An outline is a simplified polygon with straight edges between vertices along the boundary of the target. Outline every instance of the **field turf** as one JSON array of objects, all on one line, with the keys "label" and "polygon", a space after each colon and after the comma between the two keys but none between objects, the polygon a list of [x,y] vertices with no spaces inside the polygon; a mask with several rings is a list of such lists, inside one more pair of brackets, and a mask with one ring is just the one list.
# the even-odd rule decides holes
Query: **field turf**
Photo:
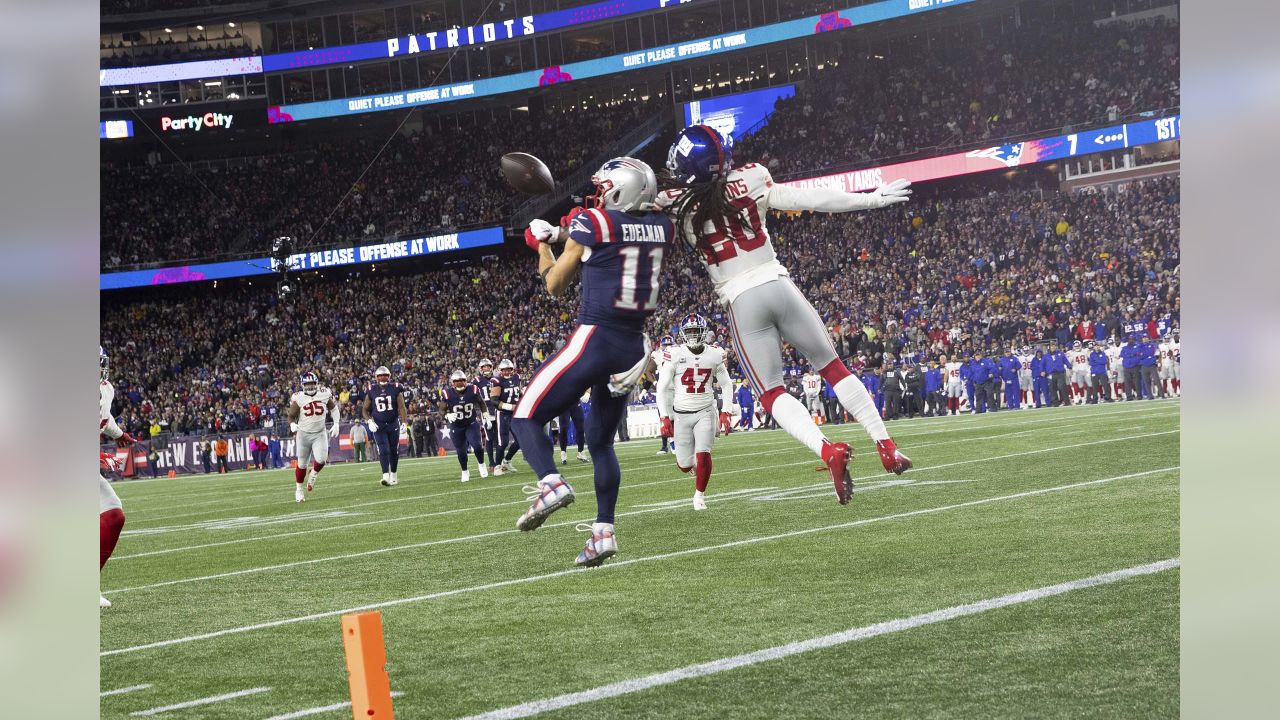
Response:
[{"label": "field turf", "polygon": [[600,569],[575,570],[573,560],[587,538],[573,526],[595,516],[590,467],[571,459],[564,471],[579,500],[531,535],[513,530],[532,476],[519,456],[515,475],[459,483],[455,457],[402,461],[398,488],[380,487],[377,462],[327,467],[305,504],[295,504],[291,469],[116,484],[128,517],[125,534],[102,575],[103,592],[115,605],[101,614],[101,709],[103,718],[351,718],[338,616],[354,609],[382,610],[397,718],[681,718],[1174,717],[1178,712],[1179,403],[1155,401],[902,421],[889,428],[917,467],[900,478],[885,474],[864,431],[856,425],[827,426],[828,435],[854,443],[855,501],[841,508],[815,458],[781,431],[740,432],[717,440],[707,512],[691,510],[692,481],[649,439],[618,445],[624,473],[616,523],[620,554]]}]

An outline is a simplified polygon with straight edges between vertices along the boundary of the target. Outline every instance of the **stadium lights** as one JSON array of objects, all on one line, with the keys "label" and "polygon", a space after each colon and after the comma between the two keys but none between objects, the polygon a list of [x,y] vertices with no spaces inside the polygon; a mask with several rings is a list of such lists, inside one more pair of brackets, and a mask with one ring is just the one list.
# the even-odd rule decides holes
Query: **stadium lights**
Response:
[{"label": "stadium lights", "polygon": [[165,33],[169,33],[171,34],[173,32],[171,28],[166,27],[164,30]]},{"label": "stadium lights", "polygon": [[196,27],[197,30],[202,31],[205,29],[203,25],[198,24]]},{"label": "stadium lights", "polygon": [[236,24],[233,22],[228,22],[228,27],[232,27],[232,28],[236,27]]}]

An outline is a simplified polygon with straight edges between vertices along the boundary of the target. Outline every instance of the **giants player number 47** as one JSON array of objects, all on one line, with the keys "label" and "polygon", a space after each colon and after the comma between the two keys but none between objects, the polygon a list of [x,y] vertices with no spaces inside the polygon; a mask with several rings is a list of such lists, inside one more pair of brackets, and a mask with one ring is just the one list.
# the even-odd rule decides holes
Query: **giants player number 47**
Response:
[{"label": "giants player number 47", "polygon": [[909,200],[908,182],[902,179],[869,193],[850,193],[820,188],[800,189],[774,183],[767,169],[754,163],[733,169],[730,145],[719,132],[707,125],[691,125],[680,132],[668,153],[669,188],[658,195],[656,204],[673,218],[678,236],[698,250],[722,302],[727,304],[734,343],[746,373],[766,409],[788,433],[820,456],[832,475],[838,502],[846,505],[852,497],[852,481],[847,469],[853,450],[845,443],[828,441],[799,400],[784,392],[780,347],[784,339],[798,349],[833,388],[840,403],[873,438],[885,469],[899,474],[911,467],[911,461],[896,449],[867,390],[839,359],[822,319],[789,278],[787,270],[779,263],[764,222],[769,209],[802,211],[843,212],[881,208]]},{"label": "giants player number 47", "polygon": [[[682,321],[679,333],[683,344],[669,347],[659,372],[657,387],[657,401],[663,437],[674,437],[676,444],[676,462],[681,471],[687,473],[696,468],[696,487],[693,504],[695,510],[706,510],[704,495],[712,471],[711,448],[722,416],[727,410],[732,392],[732,383],[725,365],[725,351],[718,346],[706,344],[707,321],[697,314],[690,314]],[[720,387],[725,408],[717,408],[712,383],[713,378]]]}]

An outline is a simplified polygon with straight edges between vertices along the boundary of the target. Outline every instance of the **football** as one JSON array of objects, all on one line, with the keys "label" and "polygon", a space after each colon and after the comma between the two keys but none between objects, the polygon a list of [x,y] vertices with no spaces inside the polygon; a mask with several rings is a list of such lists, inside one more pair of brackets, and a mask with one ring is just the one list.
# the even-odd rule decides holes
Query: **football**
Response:
[{"label": "football", "polygon": [[525,194],[534,195],[549,193],[554,190],[555,182],[549,169],[541,160],[531,154],[520,152],[510,152],[501,157],[500,171],[503,177],[514,189]]}]

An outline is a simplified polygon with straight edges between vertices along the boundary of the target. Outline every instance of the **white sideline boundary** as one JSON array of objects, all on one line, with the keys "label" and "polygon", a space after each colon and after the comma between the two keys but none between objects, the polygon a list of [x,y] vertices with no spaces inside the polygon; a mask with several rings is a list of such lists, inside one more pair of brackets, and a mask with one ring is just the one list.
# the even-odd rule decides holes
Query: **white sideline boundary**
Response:
[{"label": "white sideline boundary", "polygon": [[137,711],[130,713],[130,717],[146,717],[177,710],[213,704],[243,697],[271,691],[271,687],[259,687],[197,699],[189,701]]},{"label": "white sideline boundary", "polygon": [[[346,701],[329,705],[310,708],[276,715],[266,719],[269,720],[296,720],[296,719],[335,711],[351,707],[352,701]],[[404,693],[393,691],[390,697],[395,698],[403,696]]]},{"label": "white sideline boundary", "polygon": [[808,535],[823,532],[851,528],[886,521],[926,515],[1079,488],[1099,485],[1115,481],[1176,471],[1181,466],[1172,466],[1159,469],[975,500],[940,507],[928,508],[830,525],[797,530],[771,535],[754,537],[730,542],[617,561],[594,568],[575,568],[404,598],[390,600],[344,609],[329,611],[236,627],[194,635],[102,651],[100,658],[195,642],[231,635],[339,616],[350,613],[373,610],[552,579],[589,571],[600,572],[646,562],[659,561]]},{"label": "white sideline boundary", "polygon": [[[1064,421],[1076,417],[1093,418],[1118,416],[1164,410],[1176,409],[1176,400],[1159,400],[1155,407],[1125,408],[1123,403],[1114,408],[1094,406],[1077,406],[1040,409],[1053,417],[1042,417],[1005,421],[1006,416],[997,414],[968,414],[950,417],[947,421],[950,425],[968,426],[977,425],[979,419],[989,420],[985,425],[990,428]],[[287,468],[259,471],[237,471],[235,476],[216,479],[221,486],[214,490],[198,490],[183,497],[213,497],[218,499],[243,493],[264,494],[261,488],[243,482],[250,480],[261,482],[262,478],[274,472],[284,472]],[[940,418],[918,418],[894,421],[893,429],[909,431],[894,435],[899,439],[949,432],[962,428],[935,425]],[[620,460],[652,458],[651,448],[640,449],[640,444],[658,438],[645,438],[616,446]],[[170,478],[123,480],[115,484],[120,488],[157,482],[177,483],[202,481],[210,482],[203,474]],[[765,442],[793,442],[789,435],[779,429],[753,431],[767,434]],[[840,425],[823,425],[824,432],[839,433],[860,429],[858,424],[849,423]],[[127,492],[124,496],[128,502],[141,502],[155,499],[164,495],[148,494],[131,497]],[[401,458],[401,464],[414,465],[431,460],[440,460],[444,458]],[[415,482],[446,484],[452,482],[444,478],[414,478]],[[348,470],[362,465],[351,463],[342,463],[331,466]],[[1085,408],[1097,411],[1080,413],[1058,412]],[[746,431],[734,431],[734,435],[746,435]],[[341,482],[349,482],[354,479],[344,478]],[[918,428],[924,432],[914,432]]]},{"label": "white sideline boundary", "polygon": [[1118,582],[1135,577],[1163,572],[1181,566],[1179,557],[1165,560],[947,608],[905,618],[897,619],[734,656],[601,686],[589,690],[556,696],[466,717],[461,720],[515,720],[557,710],[638,692],[695,678],[716,674],[854,642],[1051,597],[1079,590]]},{"label": "white sideline boundary", "polygon": [[140,684],[136,685],[100,692],[100,698],[129,693],[132,692],[144,690],[154,686],[151,684]]},{"label": "white sideline boundary", "polygon": [[[505,529],[476,534],[373,549],[364,551],[225,572],[191,578],[182,578],[145,585],[103,590],[102,594],[127,592],[251,574],[338,560],[345,560],[393,552],[482,539],[518,533],[515,529]],[[1072,449],[1083,446],[1121,441],[1149,436],[1139,435],[1065,446],[1060,446],[999,456],[972,459],[913,469],[912,474],[926,471],[1011,458],[1063,449]],[[197,546],[190,546],[130,555],[123,558],[165,554],[217,545],[233,544],[280,537],[276,535],[247,538]],[[682,505],[655,507],[617,513],[618,518],[653,512],[679,509]],[[687,482],[687,476],[668,480],[656,481],[628,486],[633,488],[675,482]],[[787,490],[788,493],[806,489],[826,487],[828,483],[822,482]],[[452,514],[468,510],[485,509],[497,506],[484,506],[480,508],[470,508],[432,513],[427,515]],[[759,471],[760,466],[721,473],[720,476]],[[855,482],[884,479],[883,474],[854,477]],[[356,526],[416,518],[417,516],[356,523]],[[284,534],[292,535],[330,529],[352,528],[352,524],[327,528]],[[544,527],[551,528],[575,524],[579,521],[553,523]],[[812,460],[770,466],[773,467],[812,464]],[[1151,434],[1160,435],[1181,432],[1174,430]],[[526,504],[526,499],[503,504]],[[592,495],[594,491],[582,491],[579,496]]]}]

